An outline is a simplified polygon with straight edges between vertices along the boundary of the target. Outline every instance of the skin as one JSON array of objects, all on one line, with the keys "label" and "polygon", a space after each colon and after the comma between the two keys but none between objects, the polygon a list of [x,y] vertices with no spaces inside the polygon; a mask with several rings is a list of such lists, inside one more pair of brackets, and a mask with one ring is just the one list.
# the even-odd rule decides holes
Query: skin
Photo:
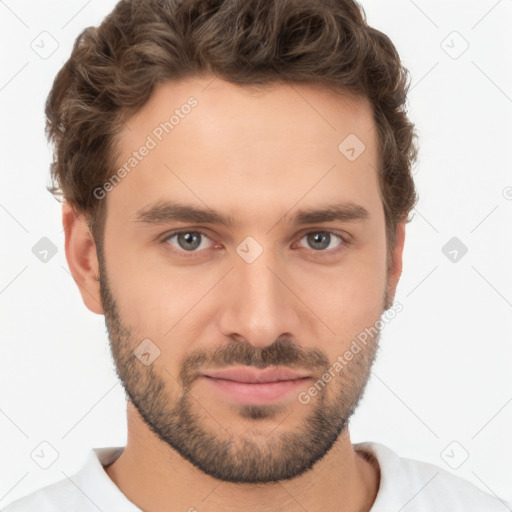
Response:
[{"label": "skin", "polygon": [[[98,252],[84,216],[77,214],[67,202],[63,206],[67,262],[87,308],[105,316],[113,355],[127,395],[128,442],[122,456],[105,471],[124,494],[142,510],[269,511],[369,510],[378,491],[379,468],[353,449],[346,423],[362,396],[377,349],[378,336],[307,404],[300,403],[295,392],[277,402],[278,407],[248,407],[234,402],[195,374],[195,369],[268,363],[307,371],[311,378],[300,390],[307,390],[367,326],[373,326],[393,300],[402,269],[405,223],[400,223],[390,261],[386,257],[385,221],[377,174],[378,160],[376,130],[368,100],[347,94],[333,94],[318,85],[280,85],[261,91],[240,87],[209,76],[158,85],[147,104],[131,118],[118,138],[120,166],[159,124],[193,95],[199,104],[106,195],[107,213],[103,250]],[[139,210],[163,198],[233,216],[237,224],[231,228],[218,224],[171,221],[157,226],[134,221]],[[298,226],[286,222],[300,209],[319,208],[344,201],[363,206],[370,215],[363,220],[316,222]],[[202,230],[206,235],[193,257],[170,232],[175,229]],[[337,148],[348,134],[355,134],[367,147],[355,161],[349,161]],[[189,448],[198,431],[179,427],[183,417],[209,440],[188,458],[171,444],[176,441]],[[132,354],[143,339],[151,339],[161,354],[147,367]],[[250,235],[264,251],[250,264],[235,250]],[[333,232],[327,249],[319,249],[306,234]],[[174,407],[180,403],[192,416],[180,416]],[[287,451],[283,435],[295,435]],[[214,451],[229,440],[230,452]]]}]

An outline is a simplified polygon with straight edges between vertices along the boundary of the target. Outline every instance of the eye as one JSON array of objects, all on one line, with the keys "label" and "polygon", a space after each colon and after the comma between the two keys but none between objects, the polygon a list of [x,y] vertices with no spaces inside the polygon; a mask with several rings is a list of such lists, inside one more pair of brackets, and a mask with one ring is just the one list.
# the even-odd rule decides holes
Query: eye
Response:
[{"label": "eye", "polygon": [[[172,253],[181,256],[188,257],[199,256],[201,251],[212,247],[212,240],[206,233],[200,230],[183,230],[168,234],[162,241],[166,245]],[[311,249],[316,253],[320,253],[332,255],[337,253],[341,250],[343,246],[348,246],[350,241],[341,236],[329,231],[316,230],[305,233],[299,240],[299,246]],[[216,243],[213,247],[223,247]],[[305,239],[306,246],[300,243]]]},{"label": "eye", "polygon": [[[204,240],[209,238],[204,232],[195,230],[195,231],[190,230],[184,231],[176,232],[166,237],[163,241],[170,244],[178,250],[178,252],[199,252],[199,250],[208,248],[208,244]],[[175,239],[174,243],[171,241]]]},{"label": "eye", "polygon": [[332,249],[338,247],[343,243],[347,243],[341,236],[329,231],[311,231],[303,236],[300,240],[305,240],[309,247],[313,249],[317,252],[337,252],[335,251],[327,251],[327,249]]}]

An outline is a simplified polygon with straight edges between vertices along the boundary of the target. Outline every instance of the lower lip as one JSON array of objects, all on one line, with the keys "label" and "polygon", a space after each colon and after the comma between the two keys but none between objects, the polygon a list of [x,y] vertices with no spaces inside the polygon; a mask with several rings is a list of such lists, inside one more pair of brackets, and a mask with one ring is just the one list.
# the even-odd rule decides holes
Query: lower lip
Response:
[{"label": "lower lip", "polygon": [[253,405],[263,404],[279,400],[294,392],[298,393],[301,388],[304,387],[305,383],[311,379],[304,378],[293,380],[259,383],[247,383],[203,376],[202,379],[214,387],[219,391],[238,402]]}]

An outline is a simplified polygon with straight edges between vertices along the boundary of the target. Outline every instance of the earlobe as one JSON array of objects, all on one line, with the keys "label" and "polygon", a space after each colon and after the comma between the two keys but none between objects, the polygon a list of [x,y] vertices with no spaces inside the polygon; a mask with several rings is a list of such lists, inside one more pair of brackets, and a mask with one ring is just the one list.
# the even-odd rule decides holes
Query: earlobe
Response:
[{"label": "earlobe", "polygon": [[387,290],[388,304],[385,305],[387,310],[393,303],[397,287],[402,271],[402,259],[405,240],[405,230],[406,222],[402,221],[397,225],[396,229],[395,244],[392,251],[389,263],[388,272]]},{"label": "earlobe", "polygon": [[84,303],[89,310],[98,314],[103,314],[99,283],[97,279],[99,275],[99,266],[97,257],[96,246],[88,225],[87,220],[84,215],[78,214],[68,202],[64,202],[62,212],[62,220],[65,233],[65,252],[68,265],[74,280],[78,287]]}]

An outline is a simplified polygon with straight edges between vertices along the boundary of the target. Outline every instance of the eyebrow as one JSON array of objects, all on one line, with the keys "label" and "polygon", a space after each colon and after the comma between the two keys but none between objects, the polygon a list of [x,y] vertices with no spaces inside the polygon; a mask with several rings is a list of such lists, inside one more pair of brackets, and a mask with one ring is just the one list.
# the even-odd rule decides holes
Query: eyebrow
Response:
[{"label": "eyebrow", "polygon": [[[234,216],[225,215],[208,208],[204,209],[171,201],[164,200],[144,207],[135,213],[133,221],[150,225],[157,225],[169,223],[175,221],[222,225],[229,228],[235,227],[236,223]],[[368,210],[362,206],[351,202],[344,202],[311,209],[300,209],[292,216],[285,215],[286,223],[296,225],[334,221],[364,221],[370,218]]]}]

